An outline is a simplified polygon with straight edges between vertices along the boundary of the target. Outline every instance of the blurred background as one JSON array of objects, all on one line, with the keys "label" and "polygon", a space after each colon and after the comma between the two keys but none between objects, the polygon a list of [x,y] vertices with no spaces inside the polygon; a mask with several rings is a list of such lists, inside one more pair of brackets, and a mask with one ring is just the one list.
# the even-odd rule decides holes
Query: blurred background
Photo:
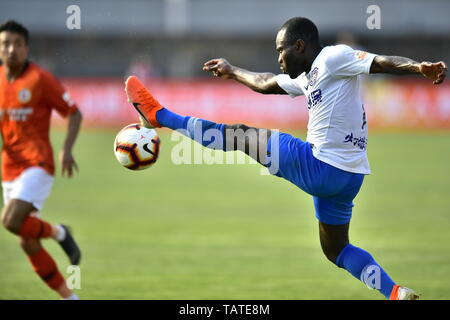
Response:
[{"label": "blurred background", "polygon": [[[132,73],[147,81],[151,80],[159,98],[178,112],[204,116],[220,121],[239,121],[254,125],[287,128],[305,127],[307,118],[306,108],[298,108],[299,102],[280,97],[262,97],[230,82],[218,81],[202,70],[203,63],[212,58],[225,56],[231,63],[255,71],[279,73],[275,48],[275,36],[282,23],[293,16],[307,16],[317,24],[323,45],[343,43],[375,53],[410,57],[418,61],[450,61],[450,2],[445,0],[354,1],[350,0],[331,1],[295,0],[272,1],[268,0],[133,0],[128,2],[107,0],[89,1],[45,0],[34,1],[20,0],[3,0],[0,4],[0,21],[13,18],[21,22],[31,30],[31,59],[63,78],[72,95],[87,115],[87,120],[108,126],[118,118],[129,120],[131,115],[125,111],[121,80]],[[450,95],[447,83],[435,91],[431,84],[418,78],[408,81],[398,78],[370,77],[377,80],[366,85],[366,108],[371,118],[370,126],[433,127],[448,127],[450,123]],[[72,4],[80,8],[80,29],[68,29],[67,22],[73,11],[65,12]],[[367,24],[374,12],[370,5],[379,6],[380,29],[369,29]],[[110,110],[109,117],[98,117],[99,104]]]},{"label": "blurred background", "polygon": [[[160,158],[153,168],[135,173],[119,166],[112,152],[114,138],[119,129],[138,118],[125,99],[123,79],[128,75],[136,74],[145,81],[159,100],[174,111],[221,122],[236,122],[281,129],[305,138],[308,113],[304,97],[270,96],[260,95],[234,82],[217,79],[202,70],[203,63],[211,58],[225,57],[233,64],[255,71],[279,73],[274,39],[280,26],[292,16],[306,16],[318,25],[322,45],[344,43],[373,53],[404,56],[417,60],[450,62],[450,1],[446,0],[322,0],[130,0],[126,1],[0,0],[0,21],[14,19],[24,24],[31,32],[31,59],[60,78],[85,116],[83,126],[75,148],[75,156],[81,171],[70,181],[57,174],[54,189],[42,214],[45,220],[70,224],[83,250],[82,287],[77,293],[83,299],[379,299],[383,298],[327,261],[321,251],[311,198],[291,184],[273,176],[261,176],[258,165],[175,165],[171,160],[172,140],[169,131],[158,130],[162,141]],[[355,204],[351,235],[352,243],[369,250],[395,280],[422,293],[424,299],[450,299],[450,293],[450,109],[450,79],[438,87],[418,77],[364,76],[364,99],[370,130],[368,152],[373,174],[367,177]],[[56,296],[45,287],[32,271],[14,236],[0,228],[0,299],[52,299]],[[56,153],[63,143],[65,122],[56,117],[57,130],[51,131]],[[69,262],[52,240],[44,243],[64,271]],[[368,29],[367,22],[373,13],[367,11],[371,4],[380,8],[380,29]],[[68,29],[67,23],[74,11],[66,11],[71,4],[80,8],[80,29]]]}]

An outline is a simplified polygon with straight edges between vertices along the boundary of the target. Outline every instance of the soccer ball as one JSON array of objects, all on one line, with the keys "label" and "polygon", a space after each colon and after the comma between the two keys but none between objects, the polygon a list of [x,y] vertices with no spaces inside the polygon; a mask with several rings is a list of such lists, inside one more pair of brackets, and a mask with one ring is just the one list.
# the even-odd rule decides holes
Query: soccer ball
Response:
[{"label": "soccer ball", "polygon": [[117,159],[121,165],[131,170],[143,170],[153,165],[156,161],[158,159],[160,147],[160,140],[158,134],[154,129],[150,129],[143,126],[141,124],[135,123],[136,124],[131,124],[123,128],[116,136],[114,144],[114,152]]}]

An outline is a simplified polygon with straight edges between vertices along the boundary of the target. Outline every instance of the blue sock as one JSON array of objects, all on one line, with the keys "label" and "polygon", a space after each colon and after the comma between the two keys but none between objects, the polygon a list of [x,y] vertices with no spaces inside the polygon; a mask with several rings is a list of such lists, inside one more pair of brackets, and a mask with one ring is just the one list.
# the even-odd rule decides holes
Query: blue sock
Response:
[{"label": "blue sock", "polygon": [[376,262],[369,253],[361,249],[350,244],[348,244],[341,252],[337,258],[336,263],[337,266],[345,269],[349,272],[356,278],[364,282],[367,286],[379,290],[388,300],[395,284],[394,282],[381,267]]},{"label": "blue sock", "polygon": [[156,112],[156,119],[163,127],[167,127],[171,129],[176,130],[206,147],[213,149],[225,150],[225,124],[218,124],[210,121],[188,116],[182,116],[172,112],[165,108],[164,108]]}]

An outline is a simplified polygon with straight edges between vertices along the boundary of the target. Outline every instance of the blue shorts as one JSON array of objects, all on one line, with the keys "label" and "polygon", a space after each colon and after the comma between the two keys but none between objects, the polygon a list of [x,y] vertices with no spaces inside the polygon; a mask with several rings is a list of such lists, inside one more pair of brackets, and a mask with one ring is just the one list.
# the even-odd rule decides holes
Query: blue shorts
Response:
[{"label": "blue shorts", "polygon": [[268,142],[267,150],[270,159],[276,159],[275,150],[271,150],[272,142],[279,137],[279,143],[278,166],[269,163],[268,169],[270,173],[283,178],[291,182],[304,191],[313,196],[316,216],[319,221],[326,224],[335,225],[349,224],[352,214],[353,200],[359,191],[364,179],[364,175],[345,171],[332,166],[318,159],[313,156],[312,148],[310,144],[285,133],[274,132]]}]

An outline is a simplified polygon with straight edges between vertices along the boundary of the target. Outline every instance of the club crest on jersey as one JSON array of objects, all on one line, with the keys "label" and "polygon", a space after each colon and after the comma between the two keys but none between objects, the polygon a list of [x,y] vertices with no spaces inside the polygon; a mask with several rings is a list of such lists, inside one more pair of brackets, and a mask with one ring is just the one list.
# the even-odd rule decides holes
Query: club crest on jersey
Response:
[{"label": "club crest on jersey", "polygon": [[362,60],[366,58],[368,53],[364,51],[356,51],[355,54],[356,58],[360,59],[361,60]]},{"label": "club crest on jersey", "polygon": [[18,94],[18,99],[20,103],[28,103],[31,99],[32,95],[30,90],[26,88],[20,90]]},{"label": "club crest on jersey", "polygon": [[314,85],[316,82],[318,74],[318,67],[316,67],[311,71],[309,85],[310,87]]}]

